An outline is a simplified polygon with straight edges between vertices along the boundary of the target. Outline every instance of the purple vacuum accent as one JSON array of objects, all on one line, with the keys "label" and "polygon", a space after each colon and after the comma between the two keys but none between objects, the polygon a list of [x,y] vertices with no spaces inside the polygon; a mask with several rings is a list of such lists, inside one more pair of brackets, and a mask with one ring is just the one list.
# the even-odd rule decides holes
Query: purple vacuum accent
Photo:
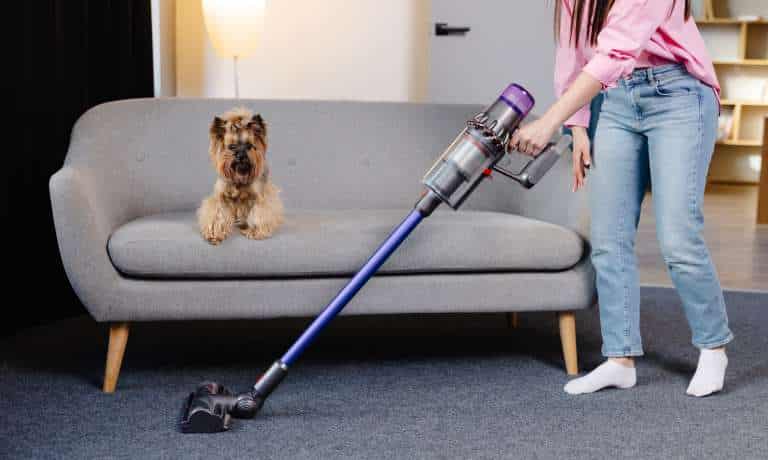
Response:
[{"label": "purple vacuum accent", "polygon": [[509,85],[501,95],[500,98],[519,112],[523,117],[527,116],[535,104],[535,100],[531,94],[523,87],[514,83]]}]

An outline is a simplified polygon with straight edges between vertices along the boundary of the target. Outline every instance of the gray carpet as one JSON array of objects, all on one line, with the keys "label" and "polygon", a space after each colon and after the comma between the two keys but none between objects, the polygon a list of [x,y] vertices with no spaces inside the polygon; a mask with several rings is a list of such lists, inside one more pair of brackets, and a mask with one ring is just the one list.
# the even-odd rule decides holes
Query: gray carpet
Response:
[{"label": "gray carpet", "polygon": [[[697,360],[676,294],[668,289],[644,288],[642,323],[647,355],[638,365],[638,387],[630,391],[607,390],[590,396],[570,397],[560,389],[565,382],[554,318],[551,314],[523,314],[518,330],[507,330],[503,315],[346,318],[336,324],[293,370],[256,419],[238,422],[231,432],[214,435],[182,435],[175,428],[183,398],[200,380],[215,379],[244,390],[256,375],[280,354],[305,321],[273,321],[258,323],[176,323],[137,325],[132,331],[117,394],[107,396],[98,391],[102,373],[105,330],[86,317],[37,328],[0,342],[0,458],[323,458],[713,458],[768,459],[768,296],[754,293],[727,293],[731,322],[737,338],[729,350],[731,363],[724,393],[701,400],[685,396],[684,392]],[[599,362],[599,329],[595,310],[577,315],[581,364],[586,370]]]}]

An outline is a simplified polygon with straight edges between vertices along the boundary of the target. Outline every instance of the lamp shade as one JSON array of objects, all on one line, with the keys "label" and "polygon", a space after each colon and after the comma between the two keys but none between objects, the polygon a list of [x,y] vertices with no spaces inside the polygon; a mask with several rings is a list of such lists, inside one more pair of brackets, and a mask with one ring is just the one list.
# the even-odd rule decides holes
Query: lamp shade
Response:
[{"label": "lamp shade", "polygon": [[264,27],[266,0],[202,0],[203,11],[206,27],[216,52],[224,57],[245,57],[253,53],[258,46]]}]

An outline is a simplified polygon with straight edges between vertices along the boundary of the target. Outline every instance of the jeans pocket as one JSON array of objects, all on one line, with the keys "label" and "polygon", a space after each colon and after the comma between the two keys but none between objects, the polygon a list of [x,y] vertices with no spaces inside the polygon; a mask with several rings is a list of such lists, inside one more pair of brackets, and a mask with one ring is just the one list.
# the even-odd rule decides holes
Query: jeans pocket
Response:
[{"label": "jeans pocket", "polygon": [[666,97],[683,96],[695,94],[698,88],[698,82],[695,78],[684,76],[683,77],[673,78],[666,80],[657,81],[654,87],[657,95]]}]

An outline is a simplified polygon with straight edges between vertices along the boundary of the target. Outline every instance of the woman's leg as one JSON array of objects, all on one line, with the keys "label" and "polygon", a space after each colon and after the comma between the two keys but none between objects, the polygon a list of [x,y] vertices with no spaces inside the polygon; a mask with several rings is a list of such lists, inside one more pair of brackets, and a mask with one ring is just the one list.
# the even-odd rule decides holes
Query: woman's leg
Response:
[{"label": "woman's leg", "polygon": [[643,354],[639,325],[639,282],[635,252],[635,236],[643,199],[648,183],[648,159],[645,138],[636,131],[635,113],[629,88],[623,85],[606,91],[593,142],[593,158],[587,181],[590,195],[592,262],[595,267],[604,355],[611,359],[584,377],[573,380],[566,385],[565,391],[573,394],[590,393],[609,386],[627,388],[634,386],[636,379],[635,369],[618,363],[615,358],[639,356]]},{"label": "woman's leg", "polygon": [[[710,160],[713,152],[717,127],[718,104],[712,89],[689,77],[682,81],[678,80],[655,96],[654,111],[647,116],[645,125],[648,142],[654,207],[656,215],[656,228],[661,250],[671,278],[680,296],[692,333],[693,344],[704,351],[721,348],[734,338],[729,328],[721,286],[702,234],[703,226],[702,202]],[[699,396],[719,391],[722,387],[727,360],[724,353],[702,353],[696,375],[688,392]]]},{"label": "woman's leg", "polygon": [[647,148],[644,136],[636,132],[634,125],[634,114],[629,89],[620,86],[606,92],[606,97],[596,130],[592,166],[588,174],[591,218],[591,259],[596,271],[596,278],[603,343],[602,352],[605,357],[626,357],[639,356],[643,354],[639,325],[639,279],[635,249],[635,239],[642,203],[649,179]]}]

